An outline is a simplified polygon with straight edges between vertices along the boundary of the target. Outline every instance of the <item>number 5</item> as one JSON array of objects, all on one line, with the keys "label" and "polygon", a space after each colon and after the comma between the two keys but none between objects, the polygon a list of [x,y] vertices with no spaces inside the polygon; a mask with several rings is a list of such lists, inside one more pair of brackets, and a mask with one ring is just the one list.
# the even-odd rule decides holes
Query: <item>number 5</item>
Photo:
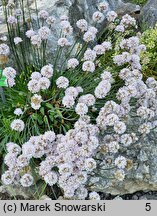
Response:
[{"label": "number 5", "polygon": [[145,209],[146,211],[150,211],[151,209],[151,203],[146,203]]}]

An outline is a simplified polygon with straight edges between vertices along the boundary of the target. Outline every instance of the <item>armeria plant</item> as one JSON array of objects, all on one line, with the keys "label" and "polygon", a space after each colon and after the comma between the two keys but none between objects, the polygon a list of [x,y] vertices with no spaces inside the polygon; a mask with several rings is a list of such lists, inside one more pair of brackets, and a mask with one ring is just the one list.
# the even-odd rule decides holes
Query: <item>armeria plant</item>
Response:
[{"label": "armeria plant", "polygon": [[[56,58],[52,59],[52,62],[47,62],[47,53],[46,49],[49,37],[52,33],[51,28],[57,20],[43,10],[36,13],[39,29],[34,29],[29,14],[25,12],[23,0],[17,4],[12,1],[4,2],[4,7],[8,29],[8,34],[12,52],[15,58],[17,70],[9,66],[3,69],[3,75],[9,88],[5,88],[6,102],[1,109],[1,144],[7,153],[4,158],[4,172],[1,178],[4,185],[20,185],[33,188],[40,182],[42,186],[42,193],[34,192],[35,197],[40,198],[46,188],[52,189],[57,200],[59,193],[55,192],[60,189],[60,193],[67,199],[100,199],[99,193],[93,192],[89,193],[91,186],[90,178],[95,176],[99,182],[101,171],[105,169],[105,160],[108,155],[113,157],[109,168],[114,170],[113,176],[106,176],[112,180],[123,181],[131,161],[118,153],[121,146],[128,148],[138,142],[141,137],[145,136],[157,126],[155,119],[157,113],[156,108],[157,104],[156,95],[157,83],[153,78],[149,78],[144,83],[141,71],[140,54],[146,47],[140,43],[137,36],[128,37],[129,30],[136,27],[136,20],[127,14],[120,19],[114,11],[108,11],[108,3],[100,3],[92,18],[94,26],[90,26],[85,19],[77,20],[76,25],[79,32],[79,41],[72,43],[69,39],[73,33],[73,28],[69,22],[67,16],[60,17],[59,23],[61,31],[57,44]],[[101,33],[97,30],[97,24],[101,24],[105,18],[105,14],[109,23],[108,33],[110,40],[101,41],[100,37]],[[140,125],[136,125],[136,130],[130,127],[129,122],[130,117],[141,117]],[[0,51],[2,55],[8,55],[9,47],[5,44],[0,44]],[[110,57],[106,68],[104,64],[106,56]],[[3,46],[7,47],[8,52],[4,53]]]}]

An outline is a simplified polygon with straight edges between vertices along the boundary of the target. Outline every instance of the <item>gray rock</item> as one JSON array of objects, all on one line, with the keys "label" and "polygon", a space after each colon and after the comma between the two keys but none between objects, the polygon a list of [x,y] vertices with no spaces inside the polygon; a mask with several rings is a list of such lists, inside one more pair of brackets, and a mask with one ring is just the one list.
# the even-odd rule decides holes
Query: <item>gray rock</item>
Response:
[{"label": "gray rock", "polygon": [[141,11],[140,21],[142,26],[145,28],[149,27],[153,27],[156,24],[157,20],[157,1],[155,0],[148,0],[148,1]]},{"label": "gray rock", "polygon": [[[98,4],[104,0],[47,0],[45,4],[45,0],[37,0],[38,10],[44,9],[48,11],[50,15],[54,15],[57,19],[58,18],[62,15],[67,15],[69,16],[72,23],[73,23],[77,22],[75,21],[81,18],[85,18],[90,24],[92,15],[97,9]],[[109,6],[109,10],[114,10],[119,14],[132,13],[140,10],[139,6],[128,2],[124,2],[120,0],[108,0]],[[0,18],[0,27],[1,33],[5,31],[6,31],[4,24],[4,20],[1,15]],[[33,12],[35,9],[35,1],[33,0],[28,2],[31,4],[29,6]],[[59,29],[57,23],[54,29]],[[0,7],[0,13],[1,13],[2,7]],[[25,3],[27,3],[27,0],[24,0]],[[2,5],[1,0],[0,2],[0,6]]]},{"label": "gray rock", "polygon": [[[145,137],[142,137],[137,143],[130,146],[126,148],[126,149],[122,147],[120,151],[121,156],[122,155],[133,162],[133,166],[131,170],[126,170],[126,176],[124,181],[117,181],[113,179],[107,179],[107,177],[113,176],[115,171],[114,169],[105,171],[99,171],[97,172],[97,176],[101,176],[98,181],[94,184],[91,184],[90,190],[100,191],[105,193],[109,193],[113,195],[121,195],[134,193],[138,191],[156,191],[157,189],[157,129],[156,129],[153,131]],[[136,126],[137,121],[139,121],[137,125],[141,124],[140,123],[140,120],[135,119],[131,122],[129,122],[130,126],[134,126],[135,130],[136,131],[137,131]],[[91,182],[94,182],[93,178]],[[106,155],[104,158],[107,157]],[[114,156],[113,159],[114,161]]]},{"label": "gray rock", "polygon": [[[74,25],[74,34],[68,38],[70,42],[75,42],[76,24],[75,26],[76,21],[82,18],[85,18],[88,22],[89,24],[93,24],[91,19],[94,12],[98,10],[98,5],[101,1],[102,2],[107,0],[47,0],[45,4],[45,0],[37,0],[37,3],[38,11],[43,10],[43,9],[48,11],[50,15],[53,15],[56,19],[56,24],[53,26],[52,33],[48,41],[48,45],[47,54],[48,54],[47,63],[52,63],[52,59],[56,58],[55,57],[56,49],[57,42],[60,34],[59,18],[61,15],[65,15],[69,16],[70,21],[72,25],[73,27]],[[114,10],[119,14],[133,13],[140,10],[140,7],[134,4],[126,2],[120,1],[122,0],[108,0],[107,1],[109,5],[109,10]],[[3,3],[0,3],[0,35],[7,32],[7,29],[5,23],[5,19],[3,15],[2,17],[2,9],[1,4]],[[32,1],[29,1],[29,7],[31,11],[31,17],[33,21],[34,26],[38,26],[36,25],[37,23],[35,17],[35,13],[36,9],[35,0],[30,0]],[[100,30],[104,28],[106,24],[106,21],[104,21],[104,24],[96,26],[100,29]],[[27,4],[28,2],[27,0],[24,0],[25,7],[28,8]],[[64,54],[68,51],[65,50],[62,54],[62,59],[64,58]],[[61,65],[59,61],[56,65]]]}]

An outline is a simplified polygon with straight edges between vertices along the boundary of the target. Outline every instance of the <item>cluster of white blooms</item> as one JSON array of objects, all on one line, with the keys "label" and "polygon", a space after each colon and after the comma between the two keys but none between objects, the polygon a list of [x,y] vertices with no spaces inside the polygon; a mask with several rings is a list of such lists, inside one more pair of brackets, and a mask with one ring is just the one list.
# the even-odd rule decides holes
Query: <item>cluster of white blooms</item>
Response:
[{"label": "cluster of white blooms", "polygon": [[96,35],[93,31],[89,30],[86,32],[85,33],[83,36],[83,40],[88,43],[88,42],[93,41],[95,40],[96,36]]},{"label": "cluster of white blooms", "polygon": [[88,113],[88,106],[84,103],[78,103],[76,106],[75,111],[78,115],[83,116]]},{"label": "cluster of white blooms", "polygon": [[63,47],[67,46],[71,46],[71,43],[67,40],[69,39],[62,37],[64,38],[59,38],[58,42],[58,46]]},{"label": "cluster of white blooms", "polygon": [[[38,72],[33,72],[31,75],[31,79],[28,83],[27,85],[30,92],[33,93],[38,93],[42,90],[45,90],[49,88],[51,83],[50,80],[50,79],[53,75],[53,66],[49,64],[42,67],[40,73]],[[41,106],[41,102],[43,101],[41,95],[36,94],[31,97],[31,107],[36,110],[38,110]]]},{"label": "cluster of white blooms", "polygon": [[42,66],[41,73],[41,74],[43,77],[50,78],[53,76],[53,67],[50,63],[49,65],[47,65],[43,67]]},{"label": "cluster of white blooms", "polygon": [[10,126],[12,130],[14,130],[20,132],[24,130],[25,125],[23,121],[19,119],[16,119],[12,121]]},{"label": "cluster of white blooms", "polygon": [[88,30],[88,24],[86,20],[85,19],[81,19],[76,22],[76,26],[83,32]]},{"label": "cluster of white blooms", "polygon": [[[43,10],[41,10],[38,15],[39,15],[39,18],[42,19],[42,23],[43,23],[41,28],[38,29],[38,31],[35,31],[31,29],[27,31],[26,30],[26,35],[29,39],[30,37],[31,43],[32,45],[38,48],[40,48],[41,45],[43,41],[48,40],[51,33],[51,27],[54,22],[55,22],[55,18],[53,16],[49,16],[49,13],[47,11]],[[48,26],[46,26],[47,23]],[[45,25],[43,25],[44,23]]]},{"label": "cluster of white blooms", "polygon": [[82,66],[82,70],[84,71],[91,72],[93,73],[95,70],[95,64],[94,62],[97,56],[105,54],[105,52],[112,49],[112,46],[110,42],[109,41],[105,41],[101,44],[97,44],[99,45],[94,46],[93,50],[89,48],[87,48],[87,49],[84,53],[84,55],[83,60],[85,61]]},{"label": "cluster of white blooms", "polygon": [[90,72],[93,73],[95,70],[95,64],[91,61],[85,61],[82,66],[82,70],[86,72]]},{"label": "cluster of white blooms", "polygon": [[105,53],[105,49],[103,45],[97,44],[99,45],[96,45],[93,49],[96,53],[98,55],[103,55]]},{"label": "cluster of white blooms", "polygon": [[74,69],[79,65],[79,61],[75,58],[71,58],[70,60],[69,58],[67,65],[68,69]]},{"label": "cluster of white blooms", "polygon": [[120,24],[116,26],[115,31],[123,33],[125,30],[126,29],[130,27],[135,27],[136,26],[136,22],[135,18],[131,17],[131,16],[127,14],[123,16],[122,17]]},{"label": "cluster of white blooms", "polygon": [[[105,135],[103,142],[103,148],[109,155],[117,153],[121,145],[126,148],[135,143],[141,138],[141,134],[146,135],[153,129],[157,126],[156,120],[155,120],[157,104],[156,100],[157,98],[157,81],[153,78],[148,78],[145,83],[142,79],[143,77],[140,68],[141,68],[140,61],[140,57],[139,57],[141,49],[145,50],[144,46],[140,44],[138,37],[130,37],[132,38],[125,39],[121,41],[120,46],[123,52],[122,55],[115,56],[114,60],[119,57],[125,55],[128,59],[132,59],[127,61],[128,65],[126,68],[121,69],[119,76],[126,84],[118,90],[116,96],[120,103],[117,103],[113,101],[107,101],[104,106],[100,110],[99,114],[96,120],[97,126],[106,133],[109,129],[110,135]],[[116,157],[114,163],[118,170],[116,170],[114,175],[117,180],[122,181],[125,176],[125,170],[127,166],[127,160],[124,156]],[[134,113],[133,117],[140,117],[140,121],[139,124],[135,125],[133,132],[130,132],[128,120],[123,117],[128,116],[132,119],[132,112]],[[112,78],[111,74],[105,71],[101,76],[102,79],[111,82]],[[132,98],[136,98],[136,105],[133,110],[130,104]],[[122,65],[126,63],[123,58],[124,63],[119,63],[117,59],[116,65]],[[127,50],[129,52],[124,52]]]},{"label": "cluster of white blooms", "polygon": [[117,25],[115,29],[115,31],[119,32],[123,32],[122,33],[126,30],[125,29],[123,25]]},{"label": "cluster of white blooms", "polygon": [[41,95],[35,94],[31,97],[31,107],[36,110],[40,109],[41,105],[42,100],[43,102]]},{"label": "cluster of white blooms", "polygon": [[40,10],[38,14],[40,19],[44,19],[45,20],[49,17],[49,13],[45,10],[41,10],[41,12]]},{"label": "cluster of white blooms", "polygon": [[[86,20],[82,19],[76,22],[78,23],[76,23],[77,27],[82,31],[80,32],[85,32],[83,35],[83,40],[88,43],[88,42],[93,41],[95,40],[96,36],[97,32],[98,34],[98,29],[92,26],[88,26],[88,24]],[[103,17],[103,14],[98,11],[98,13],[102,14]],[[92,15],[96,18],[94,14]],[[98,23],[100,21],[99,19]]]},{"label": "cluster of white blooms", "polygon": [[49,28],[45,26],[41,27],[38,31],[38,34],[41,39],[43,40],[47,40],[50,35],[51,32]]},{"label": "cluster of white blooms", "polygon": [[28,38],[30,38],[36,34],[34,30],[30,29],[32,30],[25,31],[27,32],[25,33]]},{"label": "cluster of white blooms", "polygon": [[55,17],[51,16],[50,16],[46,19],[46,23],[51,26],[52,25],[54,24],[56,20]]},{"label": "cluster of white blooms", "polygon": [[110,5],[106,2],[103,2],[99,3],[98,7],[99,11],[100,11],[104,12],[108,10],[109,6]]},{"label": "cluster of white blooms", "polygon": [[28,174],[25,174],[21,177],[20,182],[23,187],[29,187],[33,184],[34,180],[35,179],[31,176],[33,175],[31,175],[27,173]]},{"label": "cluster of white blooms", "polygon": [[0,37],[0,41],[5,42],[8,40],[7,36],[5,35],[1,35]]},{"label": "cluster of white blooms", "polygon": [[107,14],[107,20],[110,22],[114,22],[118,15],[117,14],[115,11],[109,11]]},{"label": "cluster of white blooms", "polygon": [[[88,174],[92,172],[96,167],[96,161],[92,157],[94,156],[95,152],[99,145],[99,142],[97,136],[99,129],[94,125],[90,124],[88,117],[86,121],[81,118],[75,123],[74,129],[69,130],[65,135],[55,135],[54,131],[49,131],[45,132],[45,134],[37,136],[32,136],[27,142],[22,145],[22,150],[16,143],[7,143],[7,150],[8,152],[4,159],[5,164],[8,166],[8,170],[3,174],[1,178],[4,184],[8,185],[15,184],[16,179],[16,184],[20,184],[24,187],[28,187],[32,185],[34,181],[30,171],[22,172],[21,175],[20,169],[27,170],[29,169],[23,169],[29,166],[30,158],[40,158],[45,156],[45,160],[42,160],[39,167],[39,174],[44,180],[48,185],[52,186],[57,183],[64,191],[64,196],[68,198],[76,197],[80,199],[85,199],[88,193],[84,186],[88,178]],[[90,199],[99,199],[98,194],[94,193],[90,193]],[[58,167],[58,172],[54,171],[55,167]]]},{"label": "cluster of white blooms", "polygon": [[69,108],[73,107],[75,103],[75,99],[71,96],[69,95],[65,95],[62,100],[63,105],[68,108]]},{"label": "cluster of white blooms", "polygon": [[65,95],[62,100],[62,103],[65,107],[70,108],[74,106],[75,102],[75,100],[78,96],[81,91],[82,93],[82,88],[80,87],[75,87],[72,86],[68,87],[65,91]]},{"label": "cluster of white blooms", "polygon": [[14,40],[15,45],[17,45],[23,41],[22,38],[18,37],[15,37]]},{"label": "cluster of white blooms", "polygon": [[104,47],[105,51],[111,50],[112,49],[112,45],[111,42],[107,41],[104,41],[101,45]]},{"label": "cluster of white blooms", "polygon": [[10,15],[7,20],[8,24],[13,25],[13,24],[17,24],[17,18],[14,16],[12,16]]},{"label": "cluster of white blooms", "polygon": [[119,156],[119,157],[115,159],[115,165],[120,169],[124,169],[126,167],[127,163],[127,161],[125,157],[121,156]]},{"label": "cluster of white blooms", "polygon": [[14,110],[14,114],[18,116],[22,115],[23,113],[22,109],[21,108],[17,108]]},{"label": "cluster of white blooms", "polygon": [[62,31],[65,36],[67,35],[71,35],[73,32],[73,28],[70,23],[69,21],[63,20],[64,21],[60,21],[62,22],[60,23]]},{"label": "cluster of white blooms", "polygon": [[122,18],[120,24],[121,25],[125,27],[126,28],[127,28],[131,26],[132,28],[132,26],[136,26],[136,22],[135,18],[134,18],[127,14],[125,14]]},{"label": "cluster of white blooms", "polygon": [[50,82],[49,77],[50,79],[53,75],[53,66],[51,65],[47,65],[45,66],[41,69],[40,73],[38,72],[33,72],[31,75],[31,79],[28,84],[28,88],[30,92],[34,93],[38,93],[40,90],[44,90],[49,88],[50,86]]},{"label": "cluster of white blooms", "polygon": [[42,40],[40,36],[38,35],[34,35],[32,36],[31,37],[31,41],[32,45],[33,45],[38,48],[39,48],[42,42]]},{"label": "cluster of white blooms", "polygon": [[[121,105],[119,105],[126,109],[125,110],[124,114],[129,114],[129,113],[131,109],[129,104],[132,98],[136,98],[137,102],[136,111],[137,117],[138,115],[141,119],[141,124],[139,125],[138,132],[142,134],[148,134],[155,126],[156,128],[156,124],[154,124],[154,116],[155,118],[157,112],[156,111],[157,105],[156,100],[157,96],[156,93],[157,81],[156,81],[152,78],[148,78],[146,82],[146,83],[142,80],[143,76],[140,70],[141,66],[140,63],[140,59],[139,54],[140,56],[141,47],[145,49],[146,48],[139,44],[139,39],[136,37],[130,37],[132,38],[125,39],[121,41],[120,45],[121,49],[126,49],[130,52],[129,53],[131,60],[130,62],[129,60],[129,67],[127,68],[122,69],[119,74],[119,77],[125,81],[125,85],[118,90],[117,95],[117,99],[121,101]],[[124,134],[121,139],[121,143],[125,146],[129,146],[131,144],[136,140],[132,136],[132,134]],[[133,58],[130,56],[134,56],[134,58]],[[122,109],[120,108],[120,109],[122,113]],[[137,53],[135,54],[132,53]]]},{"label": "cluster of white blooms", "polygon": [[69,81],[66,77],[62,76],[61,76],[56,80],[56,84],[58,88],[61,88],[66,89],[69,85]]},{"label": "cluster of white blooms", "polygon": [[120,142],[126,147],[127,147],[136,142],[137,140],[138,142],[138,140],[137,136],[133,133],[129,134],[123,134],[120,139]]},{"label": "cluster of white blooms", "polygon": [[8,86],[9,87],[13,87],[15,85],[15,81],[16,73],[15,69],[14,69],[11,67],[7,67],[3,70],[2,74],[4,74],[2,75],[6,77],[6,82]]},{"label": "cluster of white blooms", "polygon": [[94,96],[94,95],[91,94],[87,94],[82,96],[79,98],[79,103],[83,103],[87,105],[88,106],[93,106],[95,104],[96,100]]},{"label": "cluster of white blooms", "polygon": [[86,61],[94,61],[96,58],[96,52],[95,51],[90,49],[89,47],[85,52],[84,54],[84,58],[82,58]]},{"label": "cluster of white blooms", "polygon": [[109,72],[105,71],[104,71],[101,76],[102,80],[95,89],[95,93],[94,91],[96,98],[102,99],[105,98],[108,93],[109,92],[111,88],[112,76]]},{"label": "cluster of white blooms", "polygon": [[0,55],[8,56],[10,54],[10,50],[7,44],[3,43],[1,44],[0,45]]},{"label": "cluster of white blooms", "polygon": [[94,11],[93,17],[92,17],[94,22],[98,23],[102,23],[103,22],[105,17],[104,17],[103,13],[99,12],[101,11],[96,11],[95,13]]}]

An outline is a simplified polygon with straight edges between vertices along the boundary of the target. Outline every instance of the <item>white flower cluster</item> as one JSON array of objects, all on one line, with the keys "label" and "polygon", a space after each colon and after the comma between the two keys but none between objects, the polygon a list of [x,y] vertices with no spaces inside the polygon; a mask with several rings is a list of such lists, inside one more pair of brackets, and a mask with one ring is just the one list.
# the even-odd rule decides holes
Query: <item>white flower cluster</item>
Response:
[{"label": "white flower cluster", "polygon": [[41,105],[42,100],[43,102],[41,95],[35,94],[31,97],[31,107],[35,110],[36,110],[40,109]]},{"label": "white flower cluster", "polygon": [[95,97],[91,94],[87,94],[82,96],[81,96],[78,101],[80,102],[78,103],[83,103],[87,105],[88,106],[93,106],[94,105],[96,101]]},{"label": "white flower cluster", "polygon": [[61,76],[56,80],[56,84],[58,88],[61,88],[66,89],[69,85],[69,81],[66,77],[62,76]]},{"label": "white flower cluster", "polygon": [[108,10],[109,6],[109,5],[106,1],[104,2],[100,2],[98,6],[99,11],[106,12]]},{"label": "white flower cluster", "polygon": [[127,14],[125,14],[122,18],[120,24],[121,25],[125,27],[126,28],[134,26],[136,26],[136,22],[135,18],[134,18]]},{"label": "white flower cluster", "polygon": [[117,14],[115,11],[109,11],[107,14],[107,20],[110,22],[114,22],[118,15]]},{"label": "white flower cluster", "polygon": [[135,27],[136,26],[136,22],[135,18],[131,17],[131,16],[127,14],[123,16],[122,17],[120,24],[116,26],[115,31],[123,33],[125,30],[126,29],[130,27]]},{"label": "white flower cluster", "polygon": [[16,120],[13,120],[10,126],[12,130],[19,131],[17,132],[22,132],[24,129],[25,125],[23,121],[19,119],[14,119]]},{"label": "white flower cluster", "polygon": [[[41,69],[40,73],[38,72],[33,72],[31,75],[31,79],[28,83],[28,88],[31,93],[37,93],[41,91],[41,90],[45,90],[49,88],[51,83],[50,80],[50,79],[53,75],[53,66],[51,65],[46,65]],[[40,108],[42,100],[42,99],[41,95],[39,95],[35,94],[31,99],[31,104],[32,108],[36,110]]]},{"label": "white flower cluster", "polygon": [[38,32],[38,34],[42,41],[43,40],[47,40],[50,35],[51,31],[48,27],[44,26],[40,28]]},{"label": "white flower cluster", "polygon": [[50,24],[50,27],[54,24],[56,20],[55,17],[51,16],[49,16],[46,20],[46,22],[49,26]]},{"label": "white flower cluster", "polygon": [[15,37],[14,40],[15,45],[17,45],[23,41],[22,38],[18,37]]},{"label": "white flower cluster", "polygon": [[105,98],[108,92],[110,91],[111,87],[112,76],[109,72],[105,71],[104,71],[101,76],[102,80],[95,89],[95,93],[94,91],[96,98],[101,99]]},{"label": "white flower cluster", "polygon": [[83,32],[87,31],[88,29],[88,24],[86,20],[85,19],[81,19],[76,22],[76,26]]},{"label": "white flower cluster", "polygon": [[8,24],[12,25],[17,24],[17,18],[14,16],[12,16],[10,15],[7,20]]},{"label": "white flower cluster", "polygon": [[0,55],[8,56],[10,53],[10,49],[7,44],[3,43],[1,44],[0,45]]},{"label": "white flower cluster", "polygon": [[74,106],[75,102],[75,100],[78,96],[80,92],[80,88],[79,90],[78,87],[73,87],[72,86],[68,87],[65,91],[65,95],[62,100],[63,105],[68,108],[72,108]]},{"label": "white flower cluster", "polygon": [[[146,50],[144,46],[140,44],[138,37],[132,37],[127,39],[123,39],[120,44],[120,47],[123,51],[122,55],[115,56],[114,60],[120,56],[126,56],[129,60],[127,62],[128,66],[120,70],[119,76],[126,84],[118,90],[116,96],[120,103],[117,103],[113,101],[107,101],[103,107],[102,107],[96,120],[97,126],[106,133],[110,130],[110,135],[105,135],[103,142],[103,148],[109,155],[117,153],[119,148],[121,144],[126,148],[135,143],[140,139],[141,135],[147,135],[153,129],[157,126],[156,119],[155,121],[157,106],[157,81],[153,78],[148,78],[145,83],[142,79],[143,77],[140,68],[141,68],[140,61],[140,50]],[[125,170],[128,164],[128,162],[126,158],[122,156],[115,157],[114,165],[119,169],[115,173],[115,178],[120,181],[124,179],[125,175]],[[127,125],[129,126],[128,118],[135,118],[135,113],[140,120],[139,124],[135,125],[134,128],[135,133],[130,131],[127,127]],[[110,74],[105,71],[102,75],[101,78],[105,80],[111,81],[112,78]],[[130,103],[133,98],[137,101],[133,111]],[[120,63],[117,60],[116,65],[122,65],[126,63],[126,62],[118,64]],[[132,111],[134,115],[132,116]]]},{"label": "white flower cluster", "polygon": [[[81,117],[75,124],[74,129],[68,131],[66,135],[58,135],[57,137],[53,131],[47,131],[44,135],[36,136],[31,137],[27,142],[22,145],[22,150],[16,143],[7,143],[7,150],[8,152],[4,159],[5,164],[8,166],[8,170],[2,175],[2,179],[3,183],[7,185],[14,184],[20,184],[24,187],[28,187],[32,185],[34,181],[32,176],[30,172],[22,173],[22,177],[20,171],[29,165],[31,158],[40,158],[45,156],[45,160],[40,163],[39,170],[39,175],[44,179],[46,183],[52,186],[57,183],[64,191],[64,196],[68,198],[74,197],[80,199],[85,199],[87,196],[87,190],[84,186],[88,178],[88,174],[93,171],[96,167],[96,161],[92,158],[94,155],[99,143],[97,136],[99,130],[96,126],[89,123],[89,120],[84,121]],[[90,197],[92,199],[98,199],[99,196],[91,192]],[[54,171],[55,167],[58,167],[58,172]]]},{"label": "white flower cluster", "polygon": [[58,42],[58,46],[62,47],[71,46],[71,44],[68,40],[67,38],[63,37],[64,38],[59,38]]},{"label": "white flower cluster", "polygon": [[25,33],[28,38],[30,38],[36,34],[34,30],[30,29],[31,30],[26,31],[26,33]]},{"label": "white flower cluster", "polygon": [[71,35],[73,32],[73,28],[70,23],[69,21],[65,20],[64,20],[60,22],[61,28],[64,35],[64,36]]},{"label": "white flower cluster", "polygon": [[38,13],[39,18],[45,20],[49,17],[49,13],[45,10],[43,10],[39,11],[39,15]]},{"label": "white flower cluster", "polygon": [[68,60],[68,66],[67,64],[68,69],[74,69],[79,65],[79,61],[75,58],[72,58]]},{"label": "white flower cluster", "polygon": [[23,115],[23,112],[21,108],[17,108],[14,110],[14,114],[18,116]]},{"label": "white flower cluster", "polygon": [[96,11],[95,13],[94,11],[93,17],[92,17],[94,22],[98,23],[102,23],[103,22],[105,17],[104,17],[103,13],[99,12],[101,11]]},{"label": "white flower cluster", "polygon": [[82,70],[86,72],[90,72],[93,73],[95,70],[95,64],[91,61],[85,61],[82,66]]},{"label": "white flower cluster", "polygon": [[82,66],[82,70],[86,72],[91,72],[92,74],[95,70],[95,64],[94,62],[97,56],[105,54],[105,52],[112,49],[112,46],[110,42],[109,41],[105,41],[101,44],[99,44],[94,47],[93,50],[89,48],[86,48],[88,49],[84,52],[84,56],[83,58],[84,62]]},{"label": "white flower cluster", "polygon": [[31,76],[31,80],[29,81],[28,86],[29,91],[33,93],[37,93],[41,90],[43,90],[48,89],[50,85],[50,82],[49,77],[50,79],[53,75],[53,66],[51,65],[47,65],[45,66],[41,69],[40,73],[38,72],[33,72]]},{"label": "white flower cluster", "polygon": [[26,36],[29,38],[30,38],[32,45],[36,47],[36,48],[40,48],[41,45],[43,41],[48,40],[51,34],[51,26],[55,23],[56,19],[52,16],[49,16],[49,13],[47,11],[43,10],[41,10],[38,15],[39,15],[39,17],[42,21],[42,27],[37,30],[39,31],[35,31],[31,29],[26,32]]},{"label": "white flower cluster", "polygon": [[6,82],[8,86],[9,87],[13,87],[15,85],[15,81],[16,75],[17,74],[15,70],[16,69],[14,69],[11,67],[7,67],[3,70],[2,74],[4,74],[2,75],[6,77]]}]

